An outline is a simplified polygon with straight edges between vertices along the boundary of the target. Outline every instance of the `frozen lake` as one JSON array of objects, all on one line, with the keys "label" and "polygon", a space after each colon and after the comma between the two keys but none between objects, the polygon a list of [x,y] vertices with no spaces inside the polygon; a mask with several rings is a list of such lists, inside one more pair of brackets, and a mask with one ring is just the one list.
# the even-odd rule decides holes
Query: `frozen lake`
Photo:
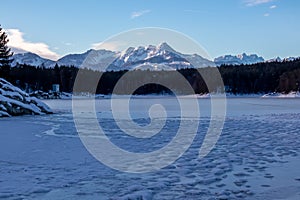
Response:
[{"label": "frozen lake", "polygon": [[[198,158],[199,149],[204,136],[207,130],[210,117],[210,99],[199,99],[201,117],[197,119],[188,119],[199,121],[199,128],[196,136],[191,146],[180,158],[170,165],[164,168],[153,172],[136,174],[121,172],[110,168],[96,160],[85,148],[79,137],[74,124],[72,112],[71,100],[50,100],[44,101],[57,113],[52,115],[36,116],[26,116],[0,119],[0,199],[73,199],[244,199],[300,199],[300,122],[300,99],[228,98],[227,103],[227,113],[223,131],[214,149],[203,159]],[[130,104],[130,110],[134,122],[143,126],[149,123],[148,109],[154,104],[164,105],[168,115],[168,119],[161,133],[152,138],[142,139],[133,139],[124,135],[118,128],[111,114],[110,99],[96,99],[97,115],[99,122],[113,143],[129,151],[147,152],[160,149],[170,141],[178,129],[180,113],[177,100],[172,97],[142,97],[133,99]],[[81,100],[84,107],[86,100]]]}]

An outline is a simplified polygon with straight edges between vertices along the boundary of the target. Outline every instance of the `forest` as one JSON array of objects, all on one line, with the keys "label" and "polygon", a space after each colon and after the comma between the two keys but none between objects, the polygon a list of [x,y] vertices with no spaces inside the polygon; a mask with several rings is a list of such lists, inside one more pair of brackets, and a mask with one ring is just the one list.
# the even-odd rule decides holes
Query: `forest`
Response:
[{"label": "forest", "polygon": [[[11,67],[13,51],[7,46],[8,40],[7,34],[2,29],[0,24],[0,78],[3,78],[22,89],[28,92],[41,91],[47,92],[52,90],[53,83],[60,86],[60,92],[75,93],[79,93],[86,92],[94,94],[110,94],[114,93],[119,94],[171,94],[175,92],[177,94],[205,94],[211,92],[218,92],[223,91],[234,94],[251,94],[279,92],[280,93],[288,93],[292,91],[299,91],[300,87],[300,58],[292,61],[275,62],[266,62],[249,65],[223,65],[217,68],[213,67],[199,68],[200,69],[189,68],[171,71],[151,71],[147,70],[121,71],[110,71],[102,72],[89,69],[82,69],[72,66],[58,66],[57,64],[52,68],[45,68],[43,65],[39,66],[33,66],[21,64]],[[219,71],[222,80],[216,79],[215,73]]]},{"label": "forest", "polygon": [[[216,68],[210,67],[195,69],[192,68],[175,71],[144,71],[140,70],[130,71],[117,71],[101,72],[88,69],[79,69],[73,66],[56,66],[53,68],[46,68],[42,66],[17,65],[17,66],[8,68],[0,68],[0,77],[5,75],[6,79],[22,89],[28,91],[35,91],[39,90],[47,92],[52,89],[52,84],[60,84],[60,92],[74,92],[73,88],[76,77],[78,73],[85,74],[86,79],[83,86],[75,92],[88,92],[100,94],[112,94],[117,83],[126,73],[126,79],[122,79],[121,89],[116,92],[120,94],[131,94],[129,88],[136,88],[133,94],[167,94],[172,93],[169,88],[158,84],[143,84],[143,81],[154,82],[157,80],[167,80],[174,84],[174,88],[178,93],[185,94],[190,93],[184,90],[175,78],[176,73],[180,73],[188,82],[193,89],[195,93],[200,94],[208,93],[208,89],[201,74],[208,74]],[[223,80],[226,92],[236,94],[252,94],[278,92],[283,93],[288,93],[292,91],[299,91],[300,84],[300,59],[292,61],[259,63],[250,65],[223,65],[218,68]],[[99,80],[97,88],[93,89],[91,80]],[[215,85],[215,91],[220,90],[221,85]]]}]

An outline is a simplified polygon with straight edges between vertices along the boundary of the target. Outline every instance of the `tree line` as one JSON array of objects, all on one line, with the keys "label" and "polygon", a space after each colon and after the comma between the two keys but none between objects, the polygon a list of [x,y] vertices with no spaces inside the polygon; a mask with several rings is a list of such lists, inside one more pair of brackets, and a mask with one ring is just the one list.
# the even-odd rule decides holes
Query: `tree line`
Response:
[{"label": "tree line", "polygon": [[273,92],[288,93],[292,91],[299,91],[300,75],[300,59],[297,59],[293,61],[276,62],[278,61],[272,62],[259,63],[250,65],[230,66],[223,66],[219,67],[220,72],[222,76],[224,83],[227,87],[227,91],[235,94],[238,93],[242,94],[257,93],[268,93]]},{"label": "tree line", "polygon": [[[117,83],[119,87],[118,94],[132,94],[131,89],[135,87],[134,94],[159,94],[172,93],[169,88],[162,85],[156,84],[157,80],[169,82],[178,93],[187,94],[181,82],[177,81],[177,74],[180,73],[190,85],[197,94],[201,94],[208,93],[208,89],[202,76],[204,74],[209,77],[212,72],[216,68],[210,67],[195,69],[192,68],[173,71],[156,71],[142,70],[126,71],[128,70],[118,71],[101,72],[88,69],[79,69],[73,66],[56,66],[53,68],[46,68],[42,66],[37,67],[28,65],[18,65],[14,67],[0,68],[0,77],[5,74],[5,78],[24,90],[38,90],[47,91],[51,90],[53,84],[59,84],[61,92],[73,92],[73,88],[76,77],[79,72],[84,79],[84,82],[77,92],[88,92],[100,94],[112,94]],[[300,83],[300,59],[292,61],[282,62],[259,63],[250,65],[223,65],[218,68],[224,83],[226,92],[237,94],[264,93],[276,92],[287,93],[294,91],[299,91]],[[222,90],[221,85],[215,85],[214,91]],[[97,87],[92,86],[96,82],[91,80],[98,82]],[[147,82],[150,84],[143,84]]]}]

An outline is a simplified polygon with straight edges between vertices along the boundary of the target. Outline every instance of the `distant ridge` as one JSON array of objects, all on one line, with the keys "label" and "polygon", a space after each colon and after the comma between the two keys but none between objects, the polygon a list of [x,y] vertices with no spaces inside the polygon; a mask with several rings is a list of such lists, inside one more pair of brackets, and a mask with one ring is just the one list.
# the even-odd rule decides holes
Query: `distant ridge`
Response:
[{"label": "distant ridge", "polygon": [[218,57],[211,61],[196,54],[183,54],[175,50],[169,45],[166,43],[162,43],[156,46],[152,45],[136,47],[137,48],[132,47],[128,48],[124,53],[116,52],[108,50],[97,50],[91,49],[83,53],[73,54],[69,54],[56,61],[43,58],[36,54],[28,52],[17,53],[13,56],[14,60],[12,64],[14,67],[18,64],[25,64],[35,66],[43,66],[46,68],[53,68],[56,64],[59,66],[66,66],[85,67],[100,71],[109,71],[132,70],[136,69],[156,71],[165,70],[172,70],[188,68],[196,68],[209,67],[224,65],[230,65],[253,64],[263,62],[274,62],[291,61],[297,59],[293,57],[282,59],[278,57],[270,60],[266,60],[262,57],[255,54],[251,54],[249,55],[245,53],[237,55],[226,55]]},{"label": "distant ridge", "polygon": [[258,55],[254,54],[246,55],[248,54],[244,53],[239,55],[234,56],[230,55],[221,56],[214,59],[214,63],[215,62],[217,66],[224,65],[234,65],[249,64],[253,64],[263,62],[265,61],[263,57],[259,57]]},{"label": "distant ridge", "polygon": [[53,68],[56,64],[59,65],[81,67],[89,68],[100,71],[109,71],[132,70],[136,69],[156,71],[163,70],[172,70],[188,68],[198,68],[210,66],[215,66],[215,63],[196,54],[190,55],[179,53],[166,43],[162,43],[156,46],[151,45],[147,46],[141,46],[136,48],[130,47],[122,54],[119,52],[115,52],[107,50],[96,50],[92,49],[82,54],[70,54],[63,57],[56,61],[54,61],[42,58],[36,54],[30,53],[15,54],[13,57],[14,59],[13,65],[14,67],[17,63],[38,66],[43,66],[47,68]]}]

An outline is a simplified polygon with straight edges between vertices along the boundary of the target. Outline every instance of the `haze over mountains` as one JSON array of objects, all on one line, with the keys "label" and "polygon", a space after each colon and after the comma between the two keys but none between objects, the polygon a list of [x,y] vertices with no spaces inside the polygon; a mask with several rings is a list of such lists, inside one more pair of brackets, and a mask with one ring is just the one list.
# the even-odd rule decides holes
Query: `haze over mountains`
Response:
[{"label": "haze over mountains", "polygon": [[[263,62],[279,61],[283,61],[280,57],[267,61],[262,57],[255,54],[248,55],[244,53],[239,55],[227,55],[218,57],[211,61],[196,54],[183,54],[175,50],[166,43],[162,43],[157,46],[150,45],[148,46],[141,46],[136,48],[130,47],[124,53],[107,50],[96,50],[92,49],[80,54],[69,54],[56,61],[43,58],[36,54],[30,52],[22,53],[17,53],[13,56],[14,60],[11,66],[15,66],[18,64],[25,64],[35,66],[43,66],[47,68],[53,68],[56,64],[59,66],[70,66],[91,68],[92,69],[102,71],[109,71],[132,70],[136,69],[156,71],[163,70],[173,70],[187,68],[199,68],[211,66],[229,65],[252,64]],[[293,60],[296,58],[290,57],[283,60]]]}]

